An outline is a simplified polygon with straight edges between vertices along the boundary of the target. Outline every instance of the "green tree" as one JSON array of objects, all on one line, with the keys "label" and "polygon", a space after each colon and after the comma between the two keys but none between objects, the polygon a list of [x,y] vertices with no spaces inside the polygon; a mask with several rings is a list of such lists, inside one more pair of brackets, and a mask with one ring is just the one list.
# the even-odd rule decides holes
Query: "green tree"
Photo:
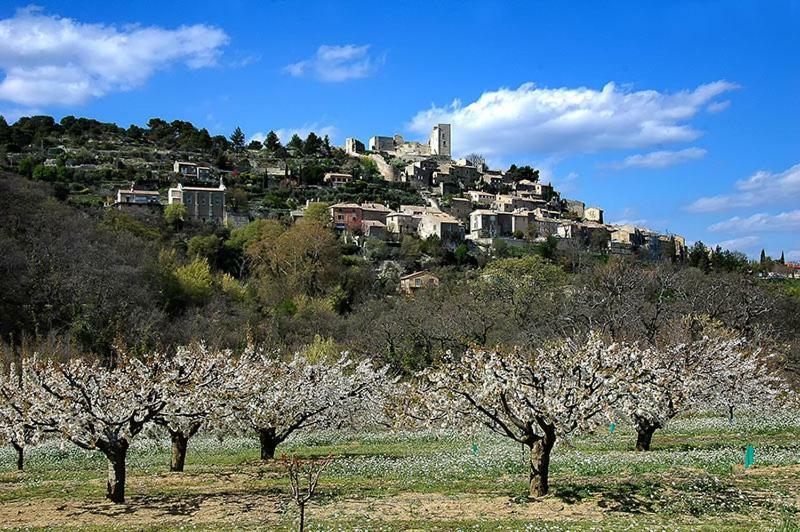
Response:
[{"label": "green tree", "polygon": [[296,154],[303,154],[304,144],[301,138],[297,134],[293,134],[288,144],[287,143],[287,148],[292,151]]},{"label": "green tree", "polygon": [[212,265],[218,266],[219,262],[220,254],[222,250],[222,239],[216,235],[212,234],[207,236],[196,236],[190,239],[187,244],[187,257],[193,259],[200,258],[204,258]]},{"label": "green tree", "polygon": [[327,203],[317,202],[312,202],[305,208],[303,219],[316,223],[323,226],[329,226],[331,223],[331,218],[329,206]]},{"label": "green tree", "polygon": [[687,261],[689,266],[697,268],[706,273],[710,271],[709,249],[701,241],[696,241],[689,251]]},{"label": "green tree", "polygon": [[269,131],[265,139],[264,144],[264,148],[271,153],[275,154],[280,151],[283,147],[277,134],[273,131]]},{"label": "green tree", "polygon": [[185,205],[178,203],[169,204],[165,209],[164,216],[166,223],[171,227],[176,230],[181,228],[183,224],[188,218],[188,210]]},{"label": "green tree", "polygon": [[244,150],[245,144],[245,136],[241,129],[237,126],[233,133],[230,136],[230,140],[234,151],[240,152]]},{"label": "green tree", "polygon": [[313,222],[302,220],[286,230],[278,222],[268,221],[262,226],[258,240],[249,245],[246,252],[251,263],[258,291],[263,301],[273,304],[300,295],[316,298],[323,296],[338,282],[342,264],[339,244],[333,232]]},{"label": "green tree", "polygon": [[462,265],[468,263],[470,258],[469,253],[469,249],[466,244],[463,243],[455,248],[454,253],[455,258],[457,263]]},{"label": "green tree", "polygon": [[520,167],[512,164],[507,171],[506,174],[510,179],[516,182],[526,179],[537,183],[539,179],[539,170],[535,169],[528,165]]},{"label": "green tree", "polygon": [[26,157],[19,161],[18,170],[19,174],[31,178],[33,175],[34,169],[36,165],[35,160],[30,157]]},{"label": "green tree", "polygon": [[303,154],[311,156],[318,155],[321,150],[323,146],[323,142],[314,132],[310,132],[307,137],[303,144]]},{"label": "green tree", "polygon": [[213,281],[209,264],[205,258],[196,258],[186,265],[180,266],[174,272],[175,278],[183,296],[186,302],[190,304],[201,304],[208,300],[212,292],[212,285]]}]

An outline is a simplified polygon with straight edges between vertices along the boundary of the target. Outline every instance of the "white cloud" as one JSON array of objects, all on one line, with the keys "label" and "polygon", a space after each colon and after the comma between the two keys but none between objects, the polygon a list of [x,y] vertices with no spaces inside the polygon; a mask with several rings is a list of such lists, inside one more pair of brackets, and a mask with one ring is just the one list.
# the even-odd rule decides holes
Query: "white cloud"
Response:
[{"label": "white cloud", "polygon": [[630,225],[638,227],[647,227],[649,221],[645,219],[621,219],[617,220],[608,222],[609,225],[620,225],[618,226]]},{"label": "white cloud", "polygon": [[785,171],[778,174],[762,170],[757,172],[745,180],[736,182],[735,187],[737,192],[730,194],[702,197],[687,206],[686,209],[693,212],[712,212],[735,208],[748,207],[780,201],[789,201],[800,197],[800,164],[796,164]]},{"label": "white cloud", "polygon": [[792,250],[785,253],[785,259],[788,261],[796,262],[800,262],[800,250]]},{"label": "white cloud", "polygon": [[713,224],[708,229],[713,232],[730,232],[734,233],[776,231],[788,231],[800,229],[800,209],[772,215],[765,213],[757,213],[745,218],[736,216],[724,221]]},{"label": "white cloud", "polygon": [[643,154],[637,154],[626,157],[624,160],[607,164],[606,166],[617,169],[633,168],[664,168],[692,160],[702,159],[707,152],[705,149],[694,147],[688,148],[676,151],[656,151]]},{"label": "white cloud", "polygon": [[719,245],[722,249],[741,251],[743,252],[752,251],[755,246],[759,243],[759,238],[756,236],[746,236],[723,241],[716,243],[710,247],[714,248]]},{"label": "white cloud", "polygon": [[[274,130],[282,143],[285,144],[291,139],[294,134],[297,134],[301,139],[305,139],[308,135],[312,131],[321,138],[327,135],[333,145],[333,139],[337,132],[336,127],[331,125],[322,126],[315,122],[310,124],[305,124],[299,127],[293,128],[283,128]],[[248,142],[255,140],[263,142],[268,132],[257,132],[248,139]]]},{"label": "white cloud", "polygon": [[0,20],[0,68],[5,76],[0,85],[0,99],[24,106],[55,105],[77,105],[111,92],[129,90],[145,83],[157,71],[178,62],[194,69],[214,65],[222,46],[228,42],[228,36],[220,28],[204,25],[181,26],[176,29],[167,29],[156,27],[127,26],[120,28],[114,26],[79,22],[73,19],[44,14],[39,8],[30,7],[17,11],[14,17]]},{"label": "white cloud", "polygon": [[727,109],[731,104],[731,100],[725,100],[723,101],[718,101],[712,102],[707,106],[707,111],[711,113],[718,113],[723,111]]},{"label": "white cloud", "polygon": [[487,156],[553,153],[593,152],[606,149],[633,149],[694,140],[702,133],[687,123],[715,97],[738,87],[728,81],[717,81],[671,95],[653,90],[631,91],[608,82],[601,90],[586,88],[540,88],[528,82],[515,89],[504,88],[483,93],[475,102],[464,105],[458,100],[446,107],[436,107],[417,113],[408,124],[409,130],[427,135],[433,125],[440,122],[453,124],[453,146],[459,154],[478,152]]},{"label": "white cloud", "polygon": [[300,77],[309,76],[325,82],[341,82],[352,79],[364,78],[373,75],[383,61],[382,57],[376,59],[369,54],[370,45],[358,46],[350,44],[346,45],[321,45],[313,58],[288,65],[284,68],[284,72],[294,77]]}]

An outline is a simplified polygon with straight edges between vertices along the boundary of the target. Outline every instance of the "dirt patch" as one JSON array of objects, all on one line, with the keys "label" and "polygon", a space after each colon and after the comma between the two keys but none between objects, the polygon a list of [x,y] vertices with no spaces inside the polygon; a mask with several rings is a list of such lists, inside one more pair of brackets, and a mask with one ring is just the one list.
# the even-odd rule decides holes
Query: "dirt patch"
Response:
[{"label": "dirt patch", "polygon": [[193,495],[131,498],[126,504],[115,504],[104,501],[72,501],[44,500],[11,502],[0,505],[0,522],[5,527],[60,527],[69,525],[118,526],[140,526],[156,524],[169,527],[229,522],[237,526],[258,525],[266,526],[279,524],[283,515],[282,509],[283,499],[274,495]]},{"label": "dirt patch", "polygon": [[[137,527],[156,524],[169,527],[226,523],[236,526],[254,526],[275,527],[287,524],[294,516],[294,509],[287,505],[287,497],[276,494],[208,494],[156,497],[133,497],[126,504],[118,505],[102,501],[60,501],[51,499],[5,503],[0,506],[0,522],[5,527],[55,527],[80,525]],[[500,520],[509,519],[532,520],[562,520],[601,519],[604,512],[593,499],[574,504],[566,504],[556,498],[547,498],[537,501],[519,503],[508,498],[466,494],[452,495],[404,493],[395,496],[364,499],[351,498],[320,504],[312,504],[309,508],[309,516],[321,520],[343,520],[368,523],[395,522],[414,520]]]},{"label": "dirt patch", "polygon": [[314,509],[314,514],[323,519],[346,519],[360,521],[452,520],[496,520],[519,519],[554,520],[601,519],[605,510],[599,506],[596,499],[588,499],[576,504],[566,504],[555,497],[547,497],[534,501],[519,502],[508,497],[476,495],[472,494],[452,495],[409,493],[403,493],[389,497],[362,499],[348,498]]}]

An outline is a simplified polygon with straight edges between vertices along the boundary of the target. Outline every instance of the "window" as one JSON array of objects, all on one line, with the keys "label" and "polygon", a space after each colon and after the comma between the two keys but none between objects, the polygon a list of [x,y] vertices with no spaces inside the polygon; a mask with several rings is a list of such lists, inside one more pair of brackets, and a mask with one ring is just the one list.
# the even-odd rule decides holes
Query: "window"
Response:
[{"label": "window", "polygon": [[192,200],[190,196],[187,196],[186,201],[186,203],[187,205],[192,203]]},{"label": "window", "polygon": [[206,198],[204,197],[200,199],[202,200],[200,201],[201,205],[205,205],[206,203]]},{"label": "window", "polygon": [[415,278],[415,286],[417,287],[421,287],[422,285],[422,280],[421,278],[417,278],[416,280]]}]

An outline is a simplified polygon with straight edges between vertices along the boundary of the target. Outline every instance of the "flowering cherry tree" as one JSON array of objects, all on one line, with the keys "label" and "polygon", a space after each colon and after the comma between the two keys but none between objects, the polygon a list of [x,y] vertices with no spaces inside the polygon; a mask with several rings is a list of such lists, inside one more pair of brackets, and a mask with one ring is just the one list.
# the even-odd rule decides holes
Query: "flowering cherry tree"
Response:
[{"label": "flowering cherry tree", "polygon": [[146,360],[121,357],[116,366],[110,369],[98,363],[75,359],[61,363],[50,360],[43,362],[35,358],[23,360],[22,375],[25,391],[24,404],[34,424],[43,430],[60,433],[63,437],[83,449],[101,451],[108,460],[107,498],[116,503],[124,502],[125,492],[126,458],[130,443],[165,406],[163,380],[160,375],[164,360],[157,356]]},{"label": "flowering cherry tree", "polygon": [[653,347],[640,349],[638,362],[630,376],[630,384],[623,402],[623,409],[632,420],[637,432],[636,451],[649,451],[654,432],[678,415],[700,407],[724,406],[731,415],[735,406],[745,404],[749,399],[764,400],[777,393],[778,382],[762,364],[758,353],[749,351],[743,339],[717,333],[706,334],[698,340],[678,344],[666,347]]},{"label": "flowering cherry tree", "polygon": [[605,343],[599,336],[593,334],[584,342],[564,341],[529,353],[518,350],[506,353],[482,350],[470,350],[460,357],[449,356],[440,364],[422,372],[419,376],[419,392],[425,403],[429,418],[435,422],[463,428],[465,424],[484,426],[527,447],[531,450],[529,491],[531,498],[548,494],[550,453],[558,437],[567,437],[576,432],[590,431],[607,420],[624,389],[626,372],[634,360],[635,351],[626,345]]},{"label": "flowering cherry tree", "polygon": [[204,344],[199,343],[189,346],[180,346],[168,360],[160,376],[162,380],[165,406],[153,418],[154,423],[163,428],[169,433],[172,445],[170,471],[183,471],[189,439],[193,437],[207,422],[210,416],[218,412],[225,396],[229,391],[229,385],[234,377],[235,366],[232,355],[229,351],[211,350]]},{"label": "flowering cherry tree", "polygon": [[778,398],[789,394],[787,385],[769,365],[776,358],[776,354],[765,354],[764,349],[751,349],[742,338],[730,338],[723,341],[724,349],[719,352],[720,356],[712,360],[711,383],[701,389],[701,401],[706,405],[719,407],[726,412],[729,422],[733,424],[735,409],[740,408],[757,408],[775,404]]},{"label": "flowering cherry tree", "polygon": [[17,470],[22,471],[24,467],[24,455],[26,446],[37,443],[39,433],[31,418],[29,409],[24,399],[25,395],[24,381],[18,373],[16,365],[12,364],[7,374],[0,374],[0,441],[6,441],[13,447],[16,453],[16,464]]},{"label": "flowering cherry tree", "polygon": [[288,360],[273,358],[264,352],[252,350],[245,354],[239,364],[239,391],[228,404],[230,414],[241,429],[257,431],[261,448],[261,460],[274,459],[276,447],[294,432],[312,427],[335,426],[350,421],[357,415],[368,415],[371,410],[383,408],[387,386],[393,381],[387,377],[388,368],[375,369],[369,361],[356,362],[345,354],[333,363],[313,362],[298,353]]}]

